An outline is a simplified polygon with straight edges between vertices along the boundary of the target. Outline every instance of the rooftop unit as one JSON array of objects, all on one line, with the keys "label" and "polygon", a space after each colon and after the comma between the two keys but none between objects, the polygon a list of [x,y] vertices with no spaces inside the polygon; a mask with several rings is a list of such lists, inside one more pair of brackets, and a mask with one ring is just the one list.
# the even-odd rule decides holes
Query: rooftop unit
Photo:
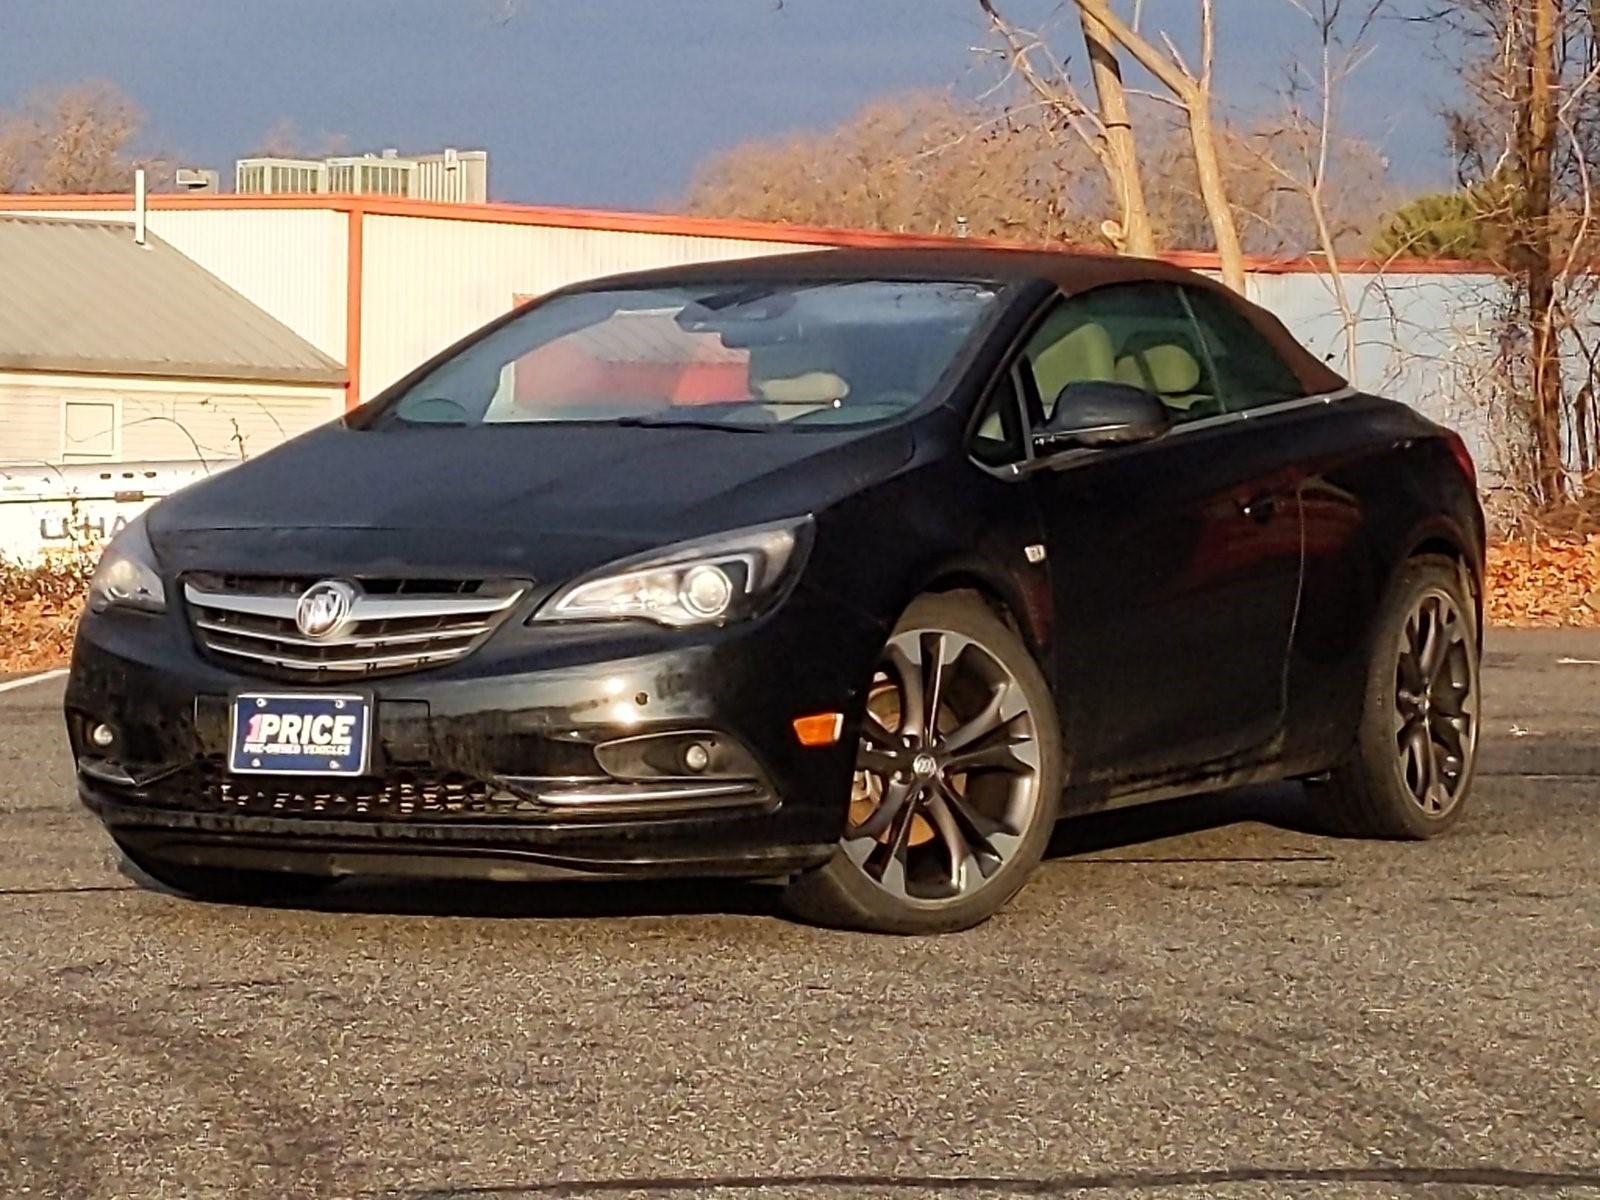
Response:
[{"label": "rooftop unit", "polygon": [[318,160],[277,157],[257,157],[238,160],[236,164],[235,191],[244,194],[307,194],[327,191],[327,165]]},{"label": "rooftop unit", "polygon": [[267,157],[240,159],[236,166],[236,191],[243,194],[285,194],[329,193],[383,196],[452,203],[487,203],[487,153],[483,151],[459,151],[448,148],[438,153],[404,157],[390,148],[377,155],[335,156],[320,160]]}]

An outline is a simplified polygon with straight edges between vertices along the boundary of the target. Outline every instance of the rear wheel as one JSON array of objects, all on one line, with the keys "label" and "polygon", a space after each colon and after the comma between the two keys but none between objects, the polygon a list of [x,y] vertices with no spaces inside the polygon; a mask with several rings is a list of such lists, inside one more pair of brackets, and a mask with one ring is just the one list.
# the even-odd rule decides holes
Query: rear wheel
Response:
[{"label": "rear wheel", "polygon": [[1366,700],[1356,743],[1325,786],[1330,813],[1343,832],[1372,837],[1421,840],[1447,832],[1462,816],[1474,773],[1479,727],[1479,645],[1476,610],[1454,562],[1429,556],[1408,562],[1397,578],[1380,621],[1368,675]]},{"label": "rear wheel", "polygon": [[130,863],[146,876],[161,885],[191,898],[221,903],[256,904],[291,901],[320,893],[336,883],[335,878],[287,872],[247,870],[175,862],[124,846],[120,847]]},{"label": "rear wheel", "polygon": [[956,595],[919,598],[907,611],[884,649],[869,694],[846,828],[832,861],[795,879],[784,896],[791,911],[806,919],[832,926],[898,933],[937,933],[968,928],[988,918],[1020,889],[1042,857],[1059,810],[1062,771],[1059,727],[1051,695],[1022,639],[980,601]]}]

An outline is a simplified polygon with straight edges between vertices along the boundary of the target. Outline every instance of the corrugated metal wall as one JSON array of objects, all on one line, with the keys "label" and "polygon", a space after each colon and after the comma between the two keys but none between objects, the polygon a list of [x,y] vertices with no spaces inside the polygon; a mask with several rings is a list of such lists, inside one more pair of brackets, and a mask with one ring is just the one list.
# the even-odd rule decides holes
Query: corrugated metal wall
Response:
[{"label": "corrugated metal wall", "polygon": [[1406,401],[1427,416],[1460,431],[1486,475],[1494,476],[1496,457],[1486,376],[1495,360],[1491,313],[1503,295],[1504,281],[1490,275],[1444,274],[1354,274],[1345,276],[1346,292],[1356,320],[1356,365],[1353,373],[1346,365],[1346,324],[1326,277],[1300,273],[1252,276],[1247,289],[1251,298],[1277,315],[1301,342],[1364,390]]},{"label": "corrugated metal wall", "polygon": [[736,258],[806,249],[783,243],[640,233],[629,233],[410,217],[367,216],[364,224],[361,398],[368,398],[439,350],[511,307],[516,295],[538,295],[573,282],[619,272],[691,262]]},{"label": "corrugated metal wall", "polygon": [[343,213],[311,210],[157,210],[150,212],[150,229],[325,353],[341,362],[347,361],[345,314],[347,219]]}]

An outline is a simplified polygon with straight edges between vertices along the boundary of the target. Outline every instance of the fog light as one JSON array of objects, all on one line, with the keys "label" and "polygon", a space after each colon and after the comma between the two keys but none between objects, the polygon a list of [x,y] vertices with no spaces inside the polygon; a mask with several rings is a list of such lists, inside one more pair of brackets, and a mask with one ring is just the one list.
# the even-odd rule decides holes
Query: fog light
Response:
[{"label": "fog light", "polygon": [[116,739],[115,731],[107,724],[96,724],[89,730],[89,739],[95,746],[103,749],[112,746]]},{"label": "fog light", "polygon": [[683,756],[685,767],[690,771],[696,773],[703,772],[710,764],[710,753],[706,746],[698,742],[690,744],[685,750]]}]

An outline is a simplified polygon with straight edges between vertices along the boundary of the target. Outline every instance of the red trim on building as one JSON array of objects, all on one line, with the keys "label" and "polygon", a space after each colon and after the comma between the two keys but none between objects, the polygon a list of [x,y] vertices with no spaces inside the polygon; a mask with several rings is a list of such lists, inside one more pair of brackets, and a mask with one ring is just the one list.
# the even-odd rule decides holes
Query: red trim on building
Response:
[{"label": "red trim on building", "polygon": [[[151,209],[318,210],[378,216],[408,217],[606,231],[855,248],[923,247],[980,247],[1031,251],[1046,250],[1072,252],[1070,245],[1042,245],[983,238],[964,238],[783,224],[751,220],[514,204],[459,204],[364,196],[332,195],[218,195],[162,194],[149,197]],[[1426,275],[1499,274],[1495,265],[1469,261],[1405,258],[1392,260],[1340,259],[1345,272]],[[133,199],[125,195],[60,196],[0,196],[0,211],[99,211],[131,209]],[[1283,257],[1246,255],[1246,270],[1258,274],[1306,274],[1324,271],[1320,256]],[[1165,261],[1194,270],[1215,271],[1220,268],[1215,253],[1177,250],[1159,256]]]},{"label": "red trim on building", "polygon": [[362,333],[364,250],[364,212],[360,205],[347,207],[346,332],[345,352],[346,360],[346,411],[356,408],[361,401],[360,380]]}]

